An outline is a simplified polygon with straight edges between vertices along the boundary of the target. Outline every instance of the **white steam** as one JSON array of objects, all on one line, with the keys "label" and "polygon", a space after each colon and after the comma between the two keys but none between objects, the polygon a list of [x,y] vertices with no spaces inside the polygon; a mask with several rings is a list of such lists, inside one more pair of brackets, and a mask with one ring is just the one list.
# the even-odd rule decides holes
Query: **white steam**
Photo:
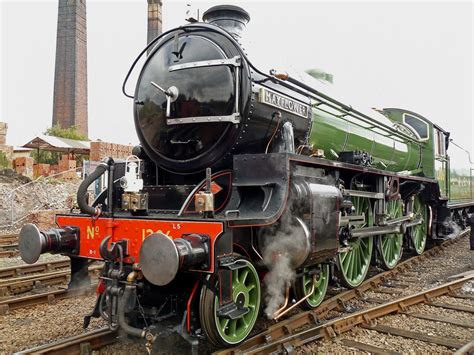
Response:
[{"label": "white steam", "polygon": [[269,271],[265,277],[264,282],[266,291],[265,298],[266,303],[265,314],[269,319],[273,319],[275,312],[285,303],[285,298],[286,288],[289,287],[294,280],[296,275],[293,263],[294,259],[292,257],[306,248],[304,232],[300,226],[293,224],[295,220],[290,215],[282,219],[281,222],[267,232],[265,236],[265,245],[263,248],[263,260]]},{"label": "white steam", "polygon": [[450,219],[442,223],[447,230],[451,230],[451,233],[447,236],[445,237],[448,239],[452,239],[457,237],[462,231],[461,227],[454,221]]}]

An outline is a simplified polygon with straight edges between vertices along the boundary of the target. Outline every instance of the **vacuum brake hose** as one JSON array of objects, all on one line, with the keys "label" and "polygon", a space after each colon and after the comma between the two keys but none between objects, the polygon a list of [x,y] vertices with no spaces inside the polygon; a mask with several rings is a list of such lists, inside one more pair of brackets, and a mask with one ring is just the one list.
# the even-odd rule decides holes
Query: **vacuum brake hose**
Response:
[{"label": "vacuum brake hose", "polygon": [[117,314],[118,316],[118,323],[120,327],[124,331],[128,334],[135,337],[144,338],[146,334],[146,330],[133,327],[128,324],[125,318],[125,308],[131,296],[133,295],[135,288],[134,286],[126,285],[123,295],[119,299]]},{"label": "vacuum brake hose", "polygon": [[81,212],[89,215],[98,216],[101,212],[99,207],[93,207],[88,204],[86,199],[88,187],[98,178],[105,173],[108,169],[108,164],[102,161],[97,167],[90,175],[88,175],[80,185],[77,192],[77,202]]}]

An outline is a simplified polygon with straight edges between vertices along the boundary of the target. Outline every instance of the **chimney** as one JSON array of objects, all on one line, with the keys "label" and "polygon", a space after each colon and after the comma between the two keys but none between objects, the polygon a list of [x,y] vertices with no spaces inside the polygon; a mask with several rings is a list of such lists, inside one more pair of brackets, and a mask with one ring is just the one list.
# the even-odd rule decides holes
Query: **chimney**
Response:
[{"label": "chimney", "polygon": [[87,81],[87,46],[86,23],[86,0],[58,0],[58,14],[56,48],[55,76],[54,81],[54,95],[52,125],[57,124],[63,128],[68,128],[74,125],[80,134],[88,135]]},{"label": "chimney", "polygon": [[[162,33],[162,0],[147,0],[148,4],[148,14],[147,37],[147,43],[148,45],[151,41]],[[149,48],[147,54],[149,54],[152,48]]]},{"label": "chimney", "polygon": [[250,20],[250,16],[247,11],[237,6],[231,5],[220,5],[209,8],[203,15],[203,21],[223,28],[233,35],[235,37],[241,37],[240,35],[243,31]]}]

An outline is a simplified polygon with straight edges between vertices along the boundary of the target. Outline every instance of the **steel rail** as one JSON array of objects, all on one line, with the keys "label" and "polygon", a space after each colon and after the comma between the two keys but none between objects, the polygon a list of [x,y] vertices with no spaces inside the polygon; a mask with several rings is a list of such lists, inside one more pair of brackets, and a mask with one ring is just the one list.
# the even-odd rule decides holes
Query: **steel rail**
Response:
[{"label": "steel rail", "polygon": [[112,331],[107,328],[102,328],[88,332],[64,339],[60,340],[56,342],[39,346],[14,353],[15,354],[77,354],[90,353],[91,351],[116,342],[117,338],[117,332]]},{"label": "steel rail", "polygon": [[0,235],[0,246],[7,245],[13,243],[18,242],[19,236],[18,234],[9,234],[5,235]]},{"label": "steel rail", "polygon": [[245,354],[268,353],[278,351],[283,351],[290,352],[296,347],[301,346],[313,341],[323,339],[328,340],[348,331],[358,325],[363,325],[370,326],[375,319],[394,313],[405,312],[408,307],[421,303],[429,302],[433,298],[448,294],[454,290],[462,287],[465,282],[474,279],[474,271],[471,275],[465,276],[457,280],[448,282],[437,287],[426,290],[386,303],[339,318],[337,318],[301,331],[292,332],[287,326],[287,333],[280,336],[274,340],[267,335],[264,341],[254,347],[245,349]]},{"label": "steel rail", "polygon": [[70,259],[64,260],[58,260],[54,261],[31,264],[25,264],[3,268],[0,268],[0,282],[5,279],[23,276],[31,274],[49,271],[54,271],[71,267],[70,266]]},{"label": "steel rail", "polygon": [[86,286],[69,290],[65,288],[46,292],[19,297],[14,297],[3,300],[0,301],[0,315],[5,315],[10,311],[31,306],[42,304],[54,304],[58,300],[66,299],[81,296],[93,292],[97,287],[97,283],[93,283],[89,286]]},{"label": "steel rail", "polygon": [[[0,296],[4,296],[10,294],[17,294],[29,291],[40,286],[39,287],[56,285],[66,283],[70,279],[71,271],[69,270],[60,270],[47,273],[43,273],[23,276],[0,280]],[[91,265],[89,268],[89,272],[96,272],[101,269],[102,269],[103,265]]]},{"label": "steel rail", "polygon": [[19,250],[14,249],[12,250],[1,250],[1,247],[0,249],[0,258],[8,258],[15,257],[19,255]]},{"label": "steel rail", "polygon": [[454,354],[455,355],[459,355],[472,354],[473,351],[474,353],[474,340],[471,341],[463,346],[463,347],[457,350]]},{"label": "steel rail", "polygon": [[9,240],[5,240],[2,242],[0,242],[0,258],[11,257],[17,256],[19,253],[18,244],[18,240],[14,240],[10,239]]},{"label": "steel rail", "polygon": [[[268,344],[274,341],[282,344],[277,340],[287,337],[296,329],[307,326],[312,326],[321,322],[327,316],[329,312],[334,310],[343,311],[346,309],[346,302],[355,299],[364,299],[364,293],[372,290],[376,290],[389,280],[413,268],[419,264],[424,260],[441,254],[443,250],[456,243],[469,233],[469,228],[458,235],[456,238],[450,239],[418,256],[406,260],[400,263],[393,269],[376,275],[363,282],[359,287],[345,291],[330,298],[325,301],[316,309],[299,313],[289,318],[279,322],[271,326],[265,331],[254,336],[243,342],[240,346],[219,351],[215,354],[227,354],[246,353],[257,346],[261,347],[261,344]],[[320,338],[315,338],[311,340],[316,340]]]}]

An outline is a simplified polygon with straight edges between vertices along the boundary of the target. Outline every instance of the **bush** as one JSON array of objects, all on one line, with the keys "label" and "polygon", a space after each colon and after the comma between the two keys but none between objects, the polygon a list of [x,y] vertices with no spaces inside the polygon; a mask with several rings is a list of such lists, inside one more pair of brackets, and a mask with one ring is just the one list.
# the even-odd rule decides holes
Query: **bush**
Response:
[{"label": "bush", "polygon": [[77,127],[76,126],[72,126],[68,128],[62,128],[58,125],[54,125],[46,130],[44,133],[45,135],[71,139],[76,140],[88,140],[87,136],[83,135],[77,131]]},{"label": "bush", "polygon": [[11,163],[9,159],[7,157],[5,153],[0,151],[0,168],[11,168]]}]

